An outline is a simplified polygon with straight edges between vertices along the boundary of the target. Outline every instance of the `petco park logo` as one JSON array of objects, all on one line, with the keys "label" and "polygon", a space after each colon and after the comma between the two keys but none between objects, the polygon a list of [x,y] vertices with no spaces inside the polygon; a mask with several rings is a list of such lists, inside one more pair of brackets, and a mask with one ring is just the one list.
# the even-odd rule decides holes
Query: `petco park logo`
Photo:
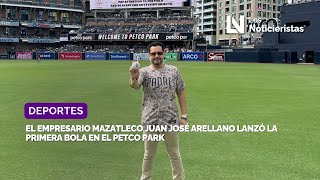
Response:
[{"label": "petco park logo", "polygon": [[87,35],[78,34],[75,36],[71,36],[70,39],[72,41],[78,41],[76,40],[82,41],[89,40],[89,41],[93,40],[93,37],[89,35],[85,36]]},{"label": "petco park logo", "polygon": [[[271,32],[296,32],[300,33],[304,32],[304,28],[303,26],[299,27],[291,25],[292,26],[279,26],[279,20],[275,18],[267,19],[255,18],[250,20],[248,24],[248,32],[256,33]],[[239,20],[240,20],[239,24],[233,17],[229,16],[227,16],[227,26],[226,26],[228,35],[229,34],[244,34],[245,32],[245,25],[244,16],[240,16]],[[233,24],[234,28],[231,28]]]},{"label": "petco park logo", "polygon": [[188,36],[183,36],[182,34],[178,33],[174,33],[174,34],[166,36],[166,40],[181,40],[179,41],[184,40],[188,39]]},{"label": "petco park logo", "polygon": [[173,35],[172,35],[170,36],[166,36],[166,40],[184,40],[188,39],[188,36]]}]

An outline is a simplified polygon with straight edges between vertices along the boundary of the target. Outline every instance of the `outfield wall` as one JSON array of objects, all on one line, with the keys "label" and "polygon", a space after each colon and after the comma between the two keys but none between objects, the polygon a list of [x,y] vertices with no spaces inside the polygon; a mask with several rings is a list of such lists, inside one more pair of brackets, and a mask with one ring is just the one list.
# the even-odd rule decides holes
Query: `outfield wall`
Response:
[{"label": "outfield wall", "polygon": [[[294,64],[299,62],[296,52],[282,51],[257,51],[249,50],[251,51],[238,50],[240,51],[228,52],[217,51],[199,52],[193,52],[171,53],[166,53],[165,58],[168,61],[193,61],[202,62],[206,61],[211,62],[240,62],[263,63],[285,63]],[[30,60],[34,59],[47,60],[108,60],[148,60],[148,53],[117,53],[95,52],[88,52],[84,53],[80,52],[60,52],[56,53],[52,52],[16,52],[16,54],[4,54],[0,55],[0,59],[9,59]],[[314,64],[320,64],[320,52],[314,52]]]},{"label": "outfield wall", "polygon": [[258,51],[254,52],[226,52],[225,55],[225,61],[228,62],[250,62],[269,63],[282,63],[285,61],[287,52],[281,52],[263,51]]}]

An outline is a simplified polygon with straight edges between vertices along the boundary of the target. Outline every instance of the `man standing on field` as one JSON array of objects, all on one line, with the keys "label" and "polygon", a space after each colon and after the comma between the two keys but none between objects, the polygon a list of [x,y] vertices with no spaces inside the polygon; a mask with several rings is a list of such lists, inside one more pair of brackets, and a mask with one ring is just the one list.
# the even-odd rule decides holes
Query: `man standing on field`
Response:
[{"label": "man standing on field", "polygon": [[[149,125],[187,125],[186,101],[185,92],[185,85],[179,71],[175,66],[163,64],[164,56],[165,58],[164,49],[164,44],[160,42],[152,42],[148,47],[150,65],[139,70],[132,67],[130,67],[130,86],[137,90],[143,85],[144,97],[143,95],[142,114],[141,122],[144,126]],[[179,136],[178,132],[163,132],[167,151],[171,162],[173,180],[185,180],[184,170],[179,148]],[[142,173],[141,180],[147,180],[151,179],[152,175],[153,162],[155,157],[158,143],[157,141],[144,141],[144,155],[142,167]],[[179,118],[177,105],[176,102],[176,94],[178,98],[182,116]],[[148,134],[152,132],[144,132]]]}]

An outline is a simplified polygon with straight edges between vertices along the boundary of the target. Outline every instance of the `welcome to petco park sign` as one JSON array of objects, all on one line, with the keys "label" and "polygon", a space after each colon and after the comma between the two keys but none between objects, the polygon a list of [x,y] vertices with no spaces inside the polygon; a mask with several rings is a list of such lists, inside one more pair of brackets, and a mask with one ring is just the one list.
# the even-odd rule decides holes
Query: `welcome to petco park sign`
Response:
[{"label": "welcome to petco park sign", "polygon": [[98,33],[96,34],[85,34],[85,36],[91,37],[89,38],[91,39],[83,38],[78,38],[83,36],[83,35],[73,34],[69,34],[69,41],[129,41],[141,41],[156,40],[177,41],[189,41],[193,40],[193,33],[122,33]]}]

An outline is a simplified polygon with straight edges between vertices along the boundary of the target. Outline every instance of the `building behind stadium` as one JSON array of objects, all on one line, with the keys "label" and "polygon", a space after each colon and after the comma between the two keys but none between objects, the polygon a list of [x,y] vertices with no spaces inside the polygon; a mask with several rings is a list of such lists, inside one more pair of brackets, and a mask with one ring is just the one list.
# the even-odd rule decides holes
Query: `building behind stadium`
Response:
[{"label": "building behind stadium", "polygon": [[263,39],[263,43],[260,47],[272,49],[276,49],[282,51],[287,51],[291,52],[290,56],[294,56],[296,57],[291,59],[301,60],[300,61],[308,63],[314,63],[315,52],[320,52],[320,38],[319,36],[320,26],[319,22],[320,16],[319,12],[320,8],[320,1],[302,0],[296,0],[291,3],[286,5],[281,8],[281,26],[288,26],[303,27],[304,31],[300,33],[288,33],[284,32],[268,33],[264,33]]},{"label": "building behind stadium", "polygon": [[199,17],[200,19],[197,30],[198,33],[203,33],[210,44],[213,44],[225,46],[237,46],[249,42],[253,44],[256,42],[261,40],[262,33],[250,33],[247,28],[245,28],[245,32],[241,34],[231,34],[227,33],[227,17],[229,16],[234,18],[239,23],[240,16],[244,16],[245,20],[245,27],[248,27],[251,21],[255,19],[266,19],[273,18],[278,19],[280,16],[280,7],[288,0],[222,0],[218,1],[214,0],[196,0],[196,8],[195,15]]}]

